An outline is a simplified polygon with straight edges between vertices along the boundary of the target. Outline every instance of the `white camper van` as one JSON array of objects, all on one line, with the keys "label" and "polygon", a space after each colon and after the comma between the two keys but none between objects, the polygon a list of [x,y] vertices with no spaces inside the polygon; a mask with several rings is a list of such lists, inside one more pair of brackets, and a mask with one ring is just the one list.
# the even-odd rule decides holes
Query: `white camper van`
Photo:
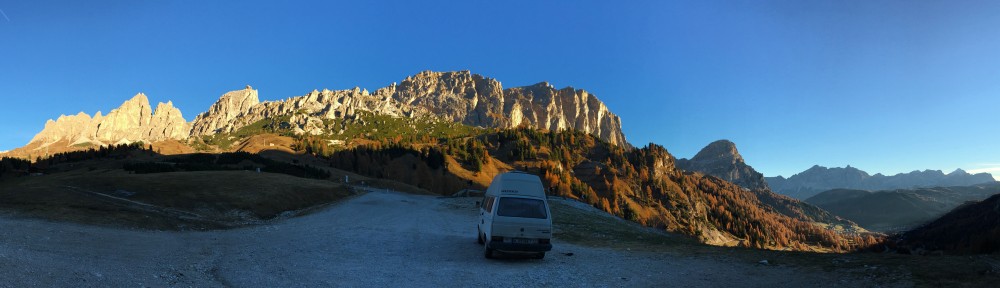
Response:
[{"label": "white camper van", "polygon": [[485,258],[493,258],[495,251],[515,253],[529,253],[538,259],[544,258],[545,252],[550,251],[552,247],[550,240],[552,236],[552,220],[549,207],[541,181],[536,175],[516,171],[496,175],[485,193],[479,209],[481,216],[478,225],[478,241],[485,246],[484,251]]}]

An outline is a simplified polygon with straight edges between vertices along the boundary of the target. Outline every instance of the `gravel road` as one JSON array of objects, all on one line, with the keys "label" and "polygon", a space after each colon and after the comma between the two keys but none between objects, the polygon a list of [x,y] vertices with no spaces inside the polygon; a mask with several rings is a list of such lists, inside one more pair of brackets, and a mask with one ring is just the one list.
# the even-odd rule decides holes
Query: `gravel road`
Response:
[{"label": "gravel road", "polygon": [[712,287],[726,286],[749,287],[800,287],[865,285],[840,273],[736,262],[719,257],[681,257],[648,252],[638,252],[582,247],[554,240],[554,250],[543,260],[510,258],[487,261],[482,255],[482,246],[476,244],[474,198],[441,199],[436,197],[373,191],[305,216],[278,221],[271,224],[224,231],[194,232],[139,231],[0,216],[0,287],[94,287],[117,286],[141,287],[186,286],[286,287],[339,286],[383,287],[436,286],[456,287],[481,286],[510,287],[538,286],[599,287],[647,287],[651,286]]}]

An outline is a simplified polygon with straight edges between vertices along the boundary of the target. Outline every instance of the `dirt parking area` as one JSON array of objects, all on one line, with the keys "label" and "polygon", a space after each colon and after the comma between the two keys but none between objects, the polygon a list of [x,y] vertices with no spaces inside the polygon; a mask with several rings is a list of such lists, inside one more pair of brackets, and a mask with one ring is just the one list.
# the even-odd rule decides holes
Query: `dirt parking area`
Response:
[{"label": "dirt parking area", "polygon": [[88,287],[122,286],[145,287],[182,286],[291,287],[342,286],[384,287],[412,286],[559,287],[717,287],[721,286],[769,287],[871,286],[866,281],[844,273],[731,260],[723,256],[679,256],[675,254],[580,246],[554,239],[554,249],[542,260],[513,257],[491,260],[485,259],[475,237],[476,213],[473,198],[442,198],[385,191],[372,191],[308,215],[245,228],[204,232],[131,230],[0,216],[0,277],[3,287],[59,286]]}]

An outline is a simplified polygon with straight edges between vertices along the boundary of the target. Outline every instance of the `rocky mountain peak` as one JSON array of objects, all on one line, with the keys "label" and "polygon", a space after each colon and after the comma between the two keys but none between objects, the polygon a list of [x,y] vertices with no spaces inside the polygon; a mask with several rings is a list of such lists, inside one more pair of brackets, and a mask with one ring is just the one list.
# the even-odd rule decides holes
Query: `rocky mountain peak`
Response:
[{"label": "rocky mountain peak", "polygon": [[142,132],[135,129],[139,127],[147,127],[152,117],[152,109],[145,94],[139,93],[132,98],[124,102],[122,105],[108,113],[101,121],[97,127],[96,135],[96,139],[118,140],[112,142],[116,143],[122,140],[127,140],[124,142],[133,142],[142,139]]},{"label": "rocky mountain peak", "polygon": [[55,120],[47,121],[45,128],[28,143],[41,147],[60,141],[66,141],[65,145],[92,144],[101,145],[105,144],[128,143],[139,141],[155,141],[169,139],[186,139],[189,131],[188,124],[181,115],[179,110],[172,106],[171,102],[158,104],[155,115],[151,107],[147,96],[143,93],[138,93],[124,102],[117,108],[105,115],[98,111],[93,118],[83,112],[70,116],[61,116]]},{"label": "rocky mountain peak", "polygon": [[744,161],[737,149],[735,143],[728,140],[718,140],[711,143],[696,154],[691,160],[696,161],[722,161],[732,163],[743,163]]},{"label": "rocky mountain peak", "polygon": [[677,161],[677,167],[689,171],[694,171],[717,177],[751,190],[756,190],[769,189],[762,174],[758,172],[744,162],[743,158],[738,152],[734,143],[727,140],[719,140],[711,143],[701,150],[691,159],[681,159]]},{"label": "rocky mountain peak", "polygon": [[191,128],[190,124],[184,119],[180,110],[172,105],[172,100],[165,103],[159,102],[151,119],[145,134],[140,140],[153,141],[158,141],[170,139],[185,139],[189,136]]}]

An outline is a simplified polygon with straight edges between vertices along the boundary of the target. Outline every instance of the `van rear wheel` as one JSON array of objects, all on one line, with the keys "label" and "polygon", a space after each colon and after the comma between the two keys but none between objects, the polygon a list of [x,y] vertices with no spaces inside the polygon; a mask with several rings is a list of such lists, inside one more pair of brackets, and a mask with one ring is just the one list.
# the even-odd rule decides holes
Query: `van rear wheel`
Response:
[{"label": "van rear wheel", "polygon": [[488,259],[493,259],[494,257],[494,249],[490,248],[488,244],[487,244],[485,245],[484,246],[484,257]]},{"label": "van rear wheel", "polygon": [[545,256],[545,252],[540,252],[536,254],[532,257],[535,259],[543,259]]}]

